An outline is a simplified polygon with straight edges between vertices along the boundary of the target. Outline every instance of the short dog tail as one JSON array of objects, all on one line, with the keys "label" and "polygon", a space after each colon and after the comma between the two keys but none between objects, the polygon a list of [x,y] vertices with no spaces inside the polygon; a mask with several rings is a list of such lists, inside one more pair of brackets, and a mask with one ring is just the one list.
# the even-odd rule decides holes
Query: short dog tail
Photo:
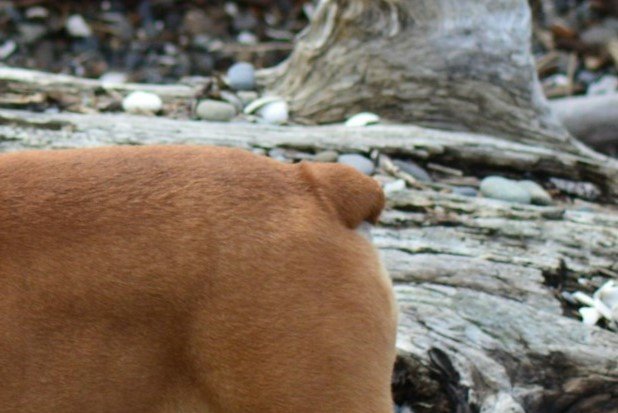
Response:
[{"label": "short dog tail", "polygon": [[347,227],[355,229],[365,221],[376,224],[385,205],[385,196],[378,182],[371,178],[346,165],[326,163],[313,163],[303,162],[299,165],[302,173],[314,192],[328,208],[332,210]]}]

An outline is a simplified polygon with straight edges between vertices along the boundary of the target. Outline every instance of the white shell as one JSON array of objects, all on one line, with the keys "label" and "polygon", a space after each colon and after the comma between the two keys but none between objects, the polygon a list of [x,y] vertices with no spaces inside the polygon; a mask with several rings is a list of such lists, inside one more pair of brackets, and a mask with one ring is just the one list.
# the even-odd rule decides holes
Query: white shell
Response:
[{"label": "white shell", "polygon": [[76,14],[68,17],[65,26],[67,31],[71,36],[76,37],[90,37],[92,34],[92,30],[88,24],[85,20],[81,15]]},{"label": "white shell", "polygon": [[607,282],[596,291],[593,296],[595,304],[595,308],[608,320],[615,320],[613,313],[614,308],[618,307],[618,286],[615,281],[611,280]]},{"label": "white shell", "polygon": [[583,307],[579,309],[579,312],[582,318],[583,323],[587,325],[596,325],[596,324],[599,320],[601,316],[601,315],[595,308],[589,307]]},{"label": "white shell", "polygon": [[122,106],[125,111],[134,114],[153,114],[161,110],[163,106],[161,98],[157,94],[141,91],[137,91],[131,93],[123,99]]},{"label": "white shell", "polygon": [[612,308],[618,306],[618,283],[612,280],[611,280],[606,283],[595,293],[595,297],[602,301],[607,307]]},{"label": "white shell", "polygon": [[362,112],[351,117],[345,122],[345,126],[352,127],[358,127],[370,125],[379,123],[380,119],[378,115],[368,112]]},{"label": "white shell", "polygon": [[595,303],[595,300],[591,297],[586,294],[579,291],[576,292],[572,294],[573,298],[582,304],[592,307],[594,307]]}]

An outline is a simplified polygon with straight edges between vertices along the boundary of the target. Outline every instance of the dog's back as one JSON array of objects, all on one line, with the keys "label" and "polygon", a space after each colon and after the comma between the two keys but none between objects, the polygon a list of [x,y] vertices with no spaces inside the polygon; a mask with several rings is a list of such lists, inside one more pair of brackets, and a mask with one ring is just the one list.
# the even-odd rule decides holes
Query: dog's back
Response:
[{"label": "dog's back", "polygon": [[390,284],[371,245],[354,230],[363,220],[376,221],[385,200],[376,182],[344,166],[310,164],[286,165],[239,150],[198,147],[126,147],[0,155],[0,389],[0,412],[127,413],[205,412],[213,413],[278,412],[390,412],[390,373],[394,359],[395,312]]}]

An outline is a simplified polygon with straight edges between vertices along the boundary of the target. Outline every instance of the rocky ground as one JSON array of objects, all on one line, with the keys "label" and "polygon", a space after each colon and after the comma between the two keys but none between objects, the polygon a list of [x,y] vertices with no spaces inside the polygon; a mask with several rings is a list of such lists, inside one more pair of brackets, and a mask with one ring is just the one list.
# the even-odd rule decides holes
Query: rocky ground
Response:
[{"label": "rocky ground", "polygon": [[271,66],[285,58],[291,48],[294,35],[305,26],[311,7],[298,0],[190,1],[156,0],[53,1],[47,0],[0,1],[0,63],[7,65],[94,78],[109,76],[123,77],[128,81],[154,83],[173,83],[183,77],[196,75],[207,76],[226,69],[237,60],[249,60],[258,67]]}]

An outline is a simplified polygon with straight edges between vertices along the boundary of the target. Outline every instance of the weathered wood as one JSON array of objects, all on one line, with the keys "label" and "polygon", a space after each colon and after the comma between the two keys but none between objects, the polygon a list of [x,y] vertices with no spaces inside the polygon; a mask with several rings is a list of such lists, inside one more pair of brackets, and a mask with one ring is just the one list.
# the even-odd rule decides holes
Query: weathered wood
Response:
[{"label": "weathered wood", "polygon": [[0,67],[0,106],[19,108],[37,106],[44,108],[52,106],[58,106],[64,110],[79,112],[95,112],[100,110],[119,109],[122,98],[133,91],[143,91],[157,94],[162,99],[164,106],[164,112],[169,115],[181,112],[188,114],[196,96],[200,93],[201,82],[197,85],[161,85],[126,83],[113,83],[96,80],[16,68]]},{"label": "weathered wood", "polygon": [[79,147],[85,145],[180,143],[191,143],[263,148],[284,147],[308,148],[312,150],[329,149],[368,153],[375,149],[387,154],[396,154],[427,160],[434,160],[464,169],[475,171],[479,169],[512,171],[517,173],[534,173],[544,176],[553,176],[594,182],[599,185],[610,198],[618,200],[618,161],[598,154],[592,156],[563,153],[553,149],[511,142],[483,135],[440,131],[405,125],[383,125],[364,128],[349,128],[341,126],[295,127],[279,127],[238,123],[225,124],[191,121],[181,121],[154,117],[148,118],[119,114],[101,114],[79,115],[67,113],[49,114],[35,114],[28,112],[0,110],[0,148],[5,150],[29,148],[62,147]]},{"label": "weathered wood", "polygon": [[540,145],[575,153],[585,151],[566,131],[549,109],[540,87],[530,49],[531,19],[528,2],[524,0],[326,0],[321,2],[310,25],[300,38],[290,58],[280,66],[263,73],[263,81],[269,90],[288,99],[296,119],[320,123],[336,122],[361,111],[373,111],[388,119],[441,129],[479,132],[519,142]]},{"label": "weathered wood", "polygon": [[[388,209],[372,235],[395,282],[401,310],[398,346],[401,353],[396,377],[409,377],[404,392],[397,392],[399,400],[411,404],[416,412],[449,413],[457,404],[462,412],[481,408],[485,412],[614,412],[618,402],[618,334],[568,318],[558,297],[558,289],[589,289],[618,271],[614,255],[618,244],[618,212],[614,206],[595,207],[594,211],[579,211],[569,204],[544,207],[517,205],[481,198],[470,198],[428,190],[415,191],[406,190],[389,194]],[[288,148],[311,153],[325,149],[368,153],[375,150],[388,154],[438,161],[466,170],[482,167],[577,178],[616,174],[612,164],[538,147],[472,134],[434,131],[417,127],[389,125],[355,129],[341,126],[317,127],[275,127],[247,124],[220,124],[115,114],[39,114],[14,110],[0,110],[0,151],[42,148],[63,148],[117,144],[154,144],[185,143],[235,146],[250,149]],[[438,348],[453,362],[456,380],[439,377],[432,357]]]}]

